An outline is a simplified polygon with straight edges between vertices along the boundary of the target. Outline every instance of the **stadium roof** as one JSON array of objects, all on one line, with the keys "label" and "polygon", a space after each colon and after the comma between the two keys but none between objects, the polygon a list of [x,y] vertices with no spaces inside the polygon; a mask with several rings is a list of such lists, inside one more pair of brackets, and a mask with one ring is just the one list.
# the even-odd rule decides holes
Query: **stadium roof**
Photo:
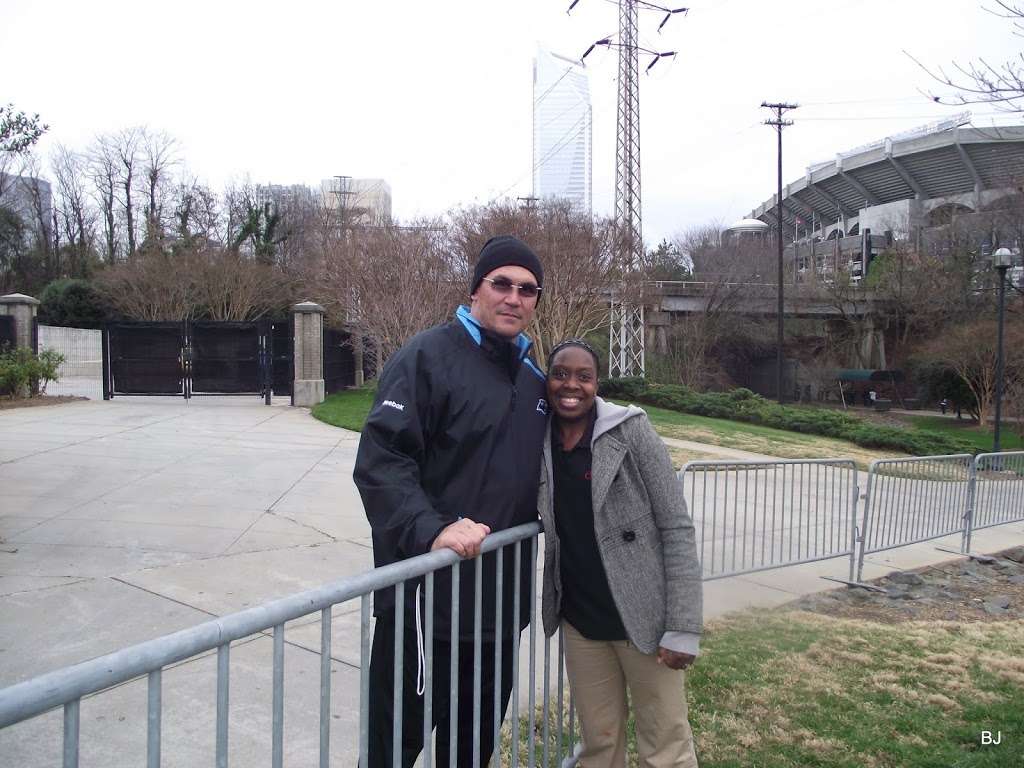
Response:
[{"label": "stadium roof", "polygon": [[[819,220],[834,220],[838,214],[854,219],[862,209],[902,200],[915,199],[927,200],[1018,186],[1024,182],[1024,125],[987,128],[955,127],[905,138],[893,137],[839,156],[833,161],[812,166],[806,176],[783,187],[783,220],[791,228],[798,216],[805,224],[815,214]],[[751,213],[751,217],[774,225],[777,215],[774,195]]]}]

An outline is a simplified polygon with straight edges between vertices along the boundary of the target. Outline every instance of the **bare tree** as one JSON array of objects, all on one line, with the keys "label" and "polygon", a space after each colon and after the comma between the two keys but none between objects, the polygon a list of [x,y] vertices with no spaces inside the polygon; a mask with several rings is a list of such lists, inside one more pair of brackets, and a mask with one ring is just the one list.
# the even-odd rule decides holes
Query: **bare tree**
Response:
[{"label": "bare tree", "polygon": [[[964,64],[953,61],[949,70],[943,67],[929,68],[912,56],[906,54],[944,89],[949,89],[952,93],[944,94],[926,93],[934,102],[950,105],[990,104],[1009,112],[1024,111],[1024,53],[1004,62],[994,63],[982,57]],[[1005,0],[994,0],[994,5],[986,10],[1009,21],[1016,35],[1024,34],[1024,4]]]},{"label": "bare tree", "polygon": [[127,237],[127,255],[130,260],[137,253],[137,228],[134,196],[136,180],[136,175],[139,171],[141,145],[144,139],[144,130],[138,126],[122,130],[107,138],[118,162],[118,185],[120,209],[124,219],[124,227]]},{"label": "bare tree", "polygon": [[[18,181],[29,204],[31,219],[29,223],[34,248],[49,260],[54,256],[51,201],[44,191],[42,164],[38,156],[33,153],[24,154],[24,164]],[[55,268],[51,265],[48,271],[53,273]]]},{"label": "bare tree", "polygon": [[151,246],[160,247],[164,239],[164,199],[168,196],[171,185],[171,170],[178,162],[177,154],[178,148],[177,141],[162,131],[154,131],[143,128],[139,130],[138,138],[141,145],[142,165],[141,169],[146,199],[144,211],[145,217],[145,242]]},{"label": "bare tree", "polygon": [[464,271],[459,269],[446,249],[438,221],[421,221],[404,228],[392,226],[363,230],[344,238],[339,237],[326,244],[319,280],[320,296],[334,320],[358,329],[356,336],[369,336],[385,358],[416,333],[449,319],[461,296],[465,294]]},{"label": "bare tree", "polygon": [[[923,346],[921,353],[922,359],[940,363],[953,371],[962,380],[976,400],[978,421],[982,425],[986,425],[992,413],[996,384],[996,330],[994,321],[985,320],[951,325],[942,333]],[[1011,321],[1006,324],[1004,379],[1007,391],[1014,392],[1024,374],[1024,327]]]},{"label": "bare tree", "polygon": [[100,273],[96,280],[97,288],[117,311],[131,319],[151,321],[177,321],[193,317],[196,310],[194,279],[195,271],[181,260],[161,251],[155,251],[128,262],[114,265]]},{"label": "bare tree", "polygon": [[226,248],[201,248],[190,256],[185,266],[193,271],[194,279],[191,283],[191,295],[197,312],[212,320],[225,321],[252,321],[260,318],[275,308],[287,303],[291,296],[291,287],[278,270],[270,266],[253,262],[242,257],[236,251]]},{"label": "bare tree", "polygon": [[94,197],[99,209],[105,244],[105,255],[107,263],[114,264],[118,256],[119,244],[119,224],[117,212],[118,161],[113,141],[110,136],[104,135],[96,138],[87,151],[87,172],[92,184]]},{"label": "bare tree", "polygon": [[228,248],[199,245],[192,249],[183,249],[177,253],[157,249],[140,252],[134,260],[105,269],[97,278],[98,288],[118,311],[132,319],[156,321],[174,321],[192,318],[240,321],[255,320],[276,308],[286,305],[292,298],[292,287],[275,268],[257,263]]},{"label": "bare tree", "polygon": [[[721,388],[732,384],[726,363],[762,345],[750,336],[757,332],[744,312],[752,299],[763,298],[766,266],[772,261],[771,244],[758,238],[722,238],[722,223],[710,222],[684,230],[673,238],[674,248],[692,268],[692,284],[685,289],[701,299],[703,305],[699,311],[675,316],[671,325],[665,328],[660,354],[651,355],[654,374],[696,389]],[[667,293],[674,289],[670,284],[655,285],[653,290]]]},{"label": "bare tree", "polygon": [[529,332],[535,343],[535,353],[542,362],[554,344],[567,337],[582,336],[607,325],[610,294],[615,290],[619,298],[628,301],[639,301],[643,276],[641,272],[630,272],[623,261],[624,249],[616,248],[615,231],[612,220],[593,217],[565,201],[545,200],[536,205],[523,207],[510,200],[452,212],[449,236],[452,252],[458,255],[457,262],[466,273],[464,293],[468,292],[468,274],[481,248],[489,237],[499,234],[513,234],[525,241],[537,254],[544,268],[544,286],[539,305]]},{"label": "bare tree", "polygon": [[85,186],[86,176],[86,157],[59,144],[51,155],[51,165],[55,181],[54,215],[63,234],[70,260],[66,272],[75,277],[85,277],[87,260],[93,252],[95,236],[96,213],[89,203],[89,195]]}]

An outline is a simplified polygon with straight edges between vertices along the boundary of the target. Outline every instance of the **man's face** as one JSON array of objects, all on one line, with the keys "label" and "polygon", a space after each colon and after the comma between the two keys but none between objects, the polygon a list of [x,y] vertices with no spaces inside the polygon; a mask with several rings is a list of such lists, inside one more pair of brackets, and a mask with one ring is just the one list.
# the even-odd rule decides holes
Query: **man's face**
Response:
[{"label": "man's face", "polygon": [[471,314],[483,327],[505,338],[514,338],[528,326],[534,314],[539,296],[528,298],[524,297],[514,288],[504,291],[497,289],[492,282],[536,285],[537,281],[532,272],[520,266],[508,265],[496,269],[487,274],[471,297]]}]

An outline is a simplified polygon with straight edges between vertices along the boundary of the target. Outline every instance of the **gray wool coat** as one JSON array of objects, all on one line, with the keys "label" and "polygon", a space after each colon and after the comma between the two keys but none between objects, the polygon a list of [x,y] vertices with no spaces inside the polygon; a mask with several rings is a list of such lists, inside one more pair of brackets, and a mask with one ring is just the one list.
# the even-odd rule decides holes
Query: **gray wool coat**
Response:
[{"label": "gray wool coat", "polygon": [[[698,636],[702,630],[702,583],[693,524],[685,505],[682,486],[673,469],[665,447],[642,410],[633,406],[623,407],[596,398],[597,417],[592,437],[592,502],[598,548],[616,606],[632,644],[643,653],[654,654],[666,633],[685,633]],[[542,616],[545,633],[550,637],[559,626],[562,594],[559,553],[560,545],[554,516],[550,429],[545,441],[537,506],[545,529],[545,557],[542,604]]]}]

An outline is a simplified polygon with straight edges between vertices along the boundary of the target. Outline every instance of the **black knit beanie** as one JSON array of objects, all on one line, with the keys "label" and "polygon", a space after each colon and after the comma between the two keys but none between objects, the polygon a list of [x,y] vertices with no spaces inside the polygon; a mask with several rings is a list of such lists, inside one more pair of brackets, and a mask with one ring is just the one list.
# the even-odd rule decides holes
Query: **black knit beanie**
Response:
[{"label": "black knit beanie", "polygon": [[494,270],[504,266],[511,265],[523,267],[533,274],[539,287],[543,285],[543,270],[539,259],[528,245],[514,236],[500,235],[491,238],[485,243],[480,252],[476,263],[471,284],[470,294],[475,293],[483,278]]}]

